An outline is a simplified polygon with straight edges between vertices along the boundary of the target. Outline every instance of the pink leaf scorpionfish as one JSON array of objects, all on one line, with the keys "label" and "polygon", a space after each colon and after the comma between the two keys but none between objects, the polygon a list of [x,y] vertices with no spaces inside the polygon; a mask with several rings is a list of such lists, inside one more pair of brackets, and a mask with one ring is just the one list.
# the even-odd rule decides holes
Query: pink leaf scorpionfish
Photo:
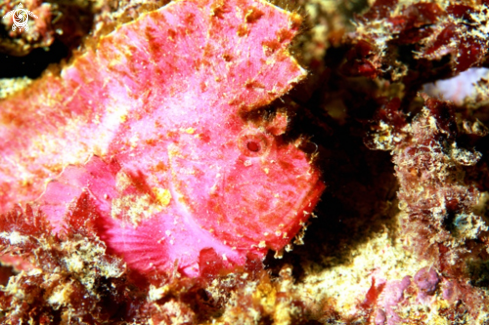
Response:
[{"label": "pink leaf scorpionfish", "polygon": [[263,258],[268,249],[280,250],[295,236],[314,207],[324,188],[317,171],[296,144],[283,141],[288,116],[278,113],[272,121],[249,122],[243,116],[283,95],[305,76],[305,72],[288,53],[286,48],[299,27],[300,18],[260,0],[180,0],[147,14],[101,38],[95,48],[89,48],[58,74],[49,71],[28,88],[0,102],[0,213],[6,213],[19,204],[29,204],[45,213],[55,232],[62,231],[65,217],[81,199],[90,214],[96,214],[100,238],[133,269],[142,273],[171,271],[177,263],[180,272],[188,276],[200,276],[199,259],[208,250],[227,267],[245,264],[249,254]]}]

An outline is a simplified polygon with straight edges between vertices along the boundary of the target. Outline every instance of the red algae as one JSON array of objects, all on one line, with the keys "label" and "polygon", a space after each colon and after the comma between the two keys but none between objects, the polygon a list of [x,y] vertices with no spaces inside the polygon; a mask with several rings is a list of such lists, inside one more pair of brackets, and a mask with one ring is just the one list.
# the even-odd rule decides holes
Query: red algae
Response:
[{"label": "red algae", "polygon": [[[345,68],[354,64],[360,66],[372,66],[365,70],[359,69],[355,74],[371,77],[380,76],[387,79],[397,80],[401,78],[412,79],[410,78],[428,79],[430,73],[436,74],[438,78],[452,76],[471,67],[480,65],[485,62],[487,54],[487,42],[485,25],[487,21],[487,7],[481,4],[475,4],[471,6],[462,4],[451,4],[447,6],[436,3],[421,2],[406,4],[395,1],[383,1],[379,0],[374,3],[365,14],[358,18],[359,26],[354,34],[350,35],[353,41],[349,56],[344,64]],[[365,43],[369,43],[368,56],[357,55],[354,59],[351,54],[366,52]],[[401,55],[409,53],[413,56],[408,58]],[[396,51],[403,48],[405,51]],[[408,63],[403,67],[403,62]],[[441,60],[443,64],[437,64]]]}]

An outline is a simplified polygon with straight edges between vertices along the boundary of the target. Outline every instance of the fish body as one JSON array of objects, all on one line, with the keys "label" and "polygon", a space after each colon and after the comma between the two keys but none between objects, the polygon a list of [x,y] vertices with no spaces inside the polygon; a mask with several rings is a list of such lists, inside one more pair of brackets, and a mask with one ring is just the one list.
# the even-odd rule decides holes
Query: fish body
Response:
[{"label": "fish body", "polygon": [[250,122],[244,116],[284,94],[305,76],[305,72],[288,53],[286,48],[299,27],[299,17],[262,1],[242,0],[217,1],[203,0],[187,1],[181,0],[149,13],[101,38],[95,48],[89,48],[59,73],[47,73],[30,87],[0,102],[0,213],[6,213],[17,205],[32,204],[43,212],[57,232],[62,231],[66,215],[82,208],[97,218],[98,234],[110,251],[123,257],[130,267],[140,272],[169,271],[178,263],[178,270],[189,276],[198,276],[204,252],[209,252],[225,266],[243,265],[252,253],[262,259],[268,249],[280,250],[295,236],[314,207],[324,187],[318,172],[295,144],[283,140],[287,117],[278,112],[272,121]]}]

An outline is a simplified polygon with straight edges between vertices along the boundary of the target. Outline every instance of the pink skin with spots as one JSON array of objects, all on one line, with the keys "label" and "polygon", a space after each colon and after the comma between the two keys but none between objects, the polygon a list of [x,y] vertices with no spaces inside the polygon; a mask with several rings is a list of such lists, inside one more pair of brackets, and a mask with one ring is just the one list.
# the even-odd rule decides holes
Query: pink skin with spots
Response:
[{"label": "pink skin with spots", "polygon": [[297,148],[298,143],[286,143],[282,137],[288,118],[281,113],[272,121],[247,121],[243,116],[283,95],[306,75],[285,49],[298,29],[297,17],[265,2],[248,0],[219,2],[198,0],[175,2],[123,26],[100,40],[96,51],[90,49],[62,71],[60,76],[48,73],[27,90],[0,103],[0,135],[4,140],[0,145],[0,214],[9,211],[17,203],[32,203],[45,212],[57,232],[63,228],[65,215],[77,204],[96,216],[100,236],[111,251],[123,257],[130,267],[142,273],[172,270],[177,261],[179,271],[189,276],[199,276],[199,256],[203,250],[213,249],[225,267],[245,264],[249,255],[263,259],[267,249],[282,249],[300,229],[315,205],[324,187],[306,155]]}]

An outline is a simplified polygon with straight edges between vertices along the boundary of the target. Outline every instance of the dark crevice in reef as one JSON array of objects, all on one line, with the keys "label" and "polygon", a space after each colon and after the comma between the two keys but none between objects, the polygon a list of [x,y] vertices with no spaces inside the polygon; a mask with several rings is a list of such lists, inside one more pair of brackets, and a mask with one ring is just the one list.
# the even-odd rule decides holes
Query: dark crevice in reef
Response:
[{"label": "dark crevice in reef", "polygon": [[[75,49],[81,45],[85,36],[89,33],[93,25],[95,9],[92,1],[78,0],[76,1],[50,1],[42,2],[42,8],[33,4],[29,9],[37,12],[39,16],[35,19],[36,23],[41,20],[39,29],[35,23],[29,30],[13,33],[8,25],[0,25],[0,78],[10,78],[27,77],[33,79],[38,78],[49,65],[55,63],[60,63],[63,59],[68,60]],[[0,8],[0,17],[11,7]]]},{"label": "dark crevice in reef", "polygon": [[0,78],[8,78],[27,77],[33,79],[39,77],[49,64],[57,63],[68,56],[69,50],[61,41],[55,40],[48,50],[44,50],[43,48],[39,48],[35,49],[25,56],[21,57],[5,54],[0,54]]},{"label": "dark crevice in reef", "polygon": [[[391,156],[385,152],[375,152],[361,149],[362,142],[350,147],[350,153],[344,152],[337,152],[336,156],[343,156],[341,161],[336,160],[334,165],[322,162],[321,166],[326,174],[328,169],[336,171],[331,175],[325,175],[328,186],[315,211],[318,218],[309,219],[309,225],[303,239],[305,245],[294,245],[293,252],[285,253],[282,259],[274,259],[274,252],[269,252],[264,264],[271,270],[273,275],[277,275],[282,267],[286,264],[292,265],[295,279],[300,280],[305,274],[304,266],[319,270],[350,262],[353,252],[357,246],[366,242],[377,233],[383,232],[386,226],[392,234],[397,227],[397,219],[393,210],[397,211],[397,201],[396,196],[397,184],[395,179],[393,166],[390,160]],[[373,177],[361,177],[368,174]]]},{"label": "dark crevice in reef", "polygon": [[475,260],[473,261],[469,261],[467,264],[470,276],[470,284],[474,286],[489,289],[489,261],[483,260]]},{"label": "dark crevice in reef", "polygon": [[[274,259],[275,252],[270,251],[264,263],[275,277],[285,265],[292,265],[294,278],[299,282],[306,274],[306,270],[321,270],[350,262],[354,251],[361,245],[385,230],[393,239],[398,226],[397,213],[398,200],[396,194],[398,186],[390,153],[386,151],[371,151],[364,145],[366,126],[381,103],[374,100],[368,95],[372,85],[369,81],[361,82],[340,77],[335,71],[327,71],[321,76],[317,76],[311,95],[307,100],[291,96],[307,113],[292,117],[289,135],[292,139],[299,134],[309,136],[310,140],[318,146],[318,153],[315,163],[322,171],[324,181],[327,187],[315,211],[318,218],[311,218],[303,239],[304,245],[295,245],[292,252],[284,252],[283,259]],[[325,113],[333,110],[340,106],[343,113],[339,115]],[[344,96],[345,92],[356,95]],[[342,51],[331,51],[333,55]]]}]

